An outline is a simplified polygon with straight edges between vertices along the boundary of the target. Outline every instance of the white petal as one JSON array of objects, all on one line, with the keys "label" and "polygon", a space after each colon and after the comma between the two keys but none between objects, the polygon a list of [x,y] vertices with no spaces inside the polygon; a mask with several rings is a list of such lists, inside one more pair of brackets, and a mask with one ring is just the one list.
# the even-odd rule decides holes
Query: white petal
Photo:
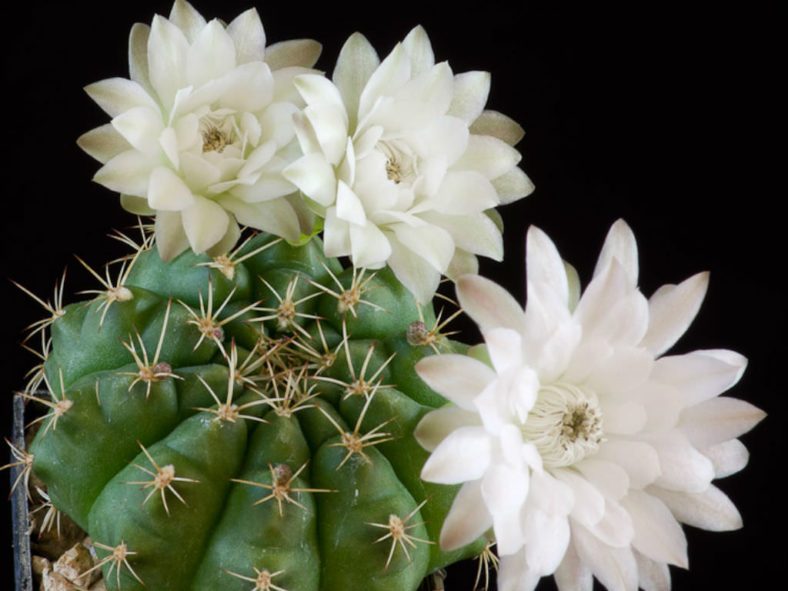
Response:
[{"label": "white petal", "polygon": [[[487,135],[495,137],[505,142],[510,146],[514,146],[524,137],[525,133],[522,127],[511,118],[496,111],[490,110],[484,110],[470,126],[471,133],[479,135]],[[455,84],[459,76],[464,76],[460,74],[455,77]],[[455,86],[455,95],[459,92]]]},{"label": "white petal", "polygon": [[150,26],[140,23],[136,23],[132,26],[129,38],[129,45],[128,49],[129,61],[130,78],[142,86],[148,94],[152,93],[153,89],[149,79],[148,69],[147,54],[148,41],[150,33]]},{"label": "white petal", "polygon": [[638,255],[635,237],[631,229],[623,220],[618,219],[611,227],[607,235],[598,259],[594,272],[594,277],[603,273],[612,260],[617,260],[624,270],[628,285],[633,288],[637,286],[638,272]]},{"label": "white petal", "polygon": [[452,432],[461,427],[470,426],[479,426],[479,419],[476,413],[467,411],[455,406],[451,405],[427,412],[414,429],[414,437],[422,447],[431,452]]},{"label": "white petal", "polygon": [[454,253],[454,245],[449,233],[441,228],[427,225],[417,228],[411,227],[405,224],[393,224],[391,226],[398,241],[432,266],[437,271],[443,273],[447,268]]},{"label": "white petal", "polygon": [[652,437],[651,442],[657,452],[662,473],[654,483],[664,488],[671,490],[691,492],[704,492],[714,477],[714,468],[710,461],[692,446],[688,440],[678,431],[673,431],[668,433]]},{"label": "white petal", "polygon": [[[634,536],[634,527],[629,513],[617,502],[610,499],[606,499],[605,504],[605,511],[602,519],[590,526],[586,526],[589,532],[593,534],[599,542],[612,547],[619,548],[628,548]],[[576,524],[579,522],[572,522]]]},{"label": "white petal", "polygon": [[480,173],[467,170],[450,170],[444,177],[434,201],[436,211],[452,215],[469,215],[479,213],[498,205],[497,193],[489,181]]},{"label": "white petal", "polygon": [[127,150],[114,157],[95,173],[93,180],[110,189],[121,193],[143,197],[147,196],[148,182],[151,170],[151,161],[143,154],[135,150]]},{"label": "white petal", "polygon": [[339,164],[345,154],[348,136],[347,131],[348,120],[344,108],[324,102],[307,106],[302,112],[310,123],[323,153],[328,162],[335,166]]},{"label": "white petal", "polygon": [[736,384],[746,368],[747,360],[739,354],[732,351],[722,350],[699,350],[684,355],[660,357],[655,363],[652,375],[653,380],[674,386],[686,395],[686,405],[690,406],[714,397]]},{"label": "white petal", "polygon": [[148,193],[148,201],[150,206],[156,210],[179,211],[195,204],[195,197],[180,177],[167,167],[157,167],[151,172]]},{"label": "white petal", "polygon": [[722,478],[738,472],[744,468],[747,464],[749,459],[749,453],[746,447],[737,438],[729,441],[710,446],[700,451],[711,461],[714,468],[715,478]]},{"label": "white petal", "polygon": [[531,570],[542,576],[552,574],[556,569],[563,559],[570,540],[570,526],[565,516],[557,516],[541,511],[528,511],[522,527],[527,533],[527,541],[525,548],[526,560]]},{"label": "white petal", "polygon": [[104,164],[119,154],[130,149],[130,145],[114,128],[111,124],[105,124],[89,131],[80,136],[77,141],[78,146],[92,157]]},{"label": "white petal", "polygon": [[647,348],[655,357],[660,355],[672,346],[687,329],[698,312],[706,293],[709,275],[706,271],[695,275],[678,285],[666,285],[657,290],[649,300],[649,329],[640,345]]},{"label": "white petal", "polygon": [[712,485],[700,493],[686,493],[670,491],[653,486],[649,491],[660,498],[668,507],[679,521],[692,526],[712,531],[728,531],[742,528],[742,518],[732,501],[720,490]]},{"label": "white petal", "polygon": [[187,86],[186,77],[186,67],[189,44],[183,32],[175,25],[156,14],[153,19],[148,44],[148,70],[151,83],[163,105],[172,105],[176,94],[178,90]]},{"label": "white petal", "polygon": [[295,185],[306,195],[310,198],[325,206],[331,205],[336,197],[337,185],[333,167],[327,162],[322,154],[315,153],[306,155],[295,161],[282,171],[283,176]]},{"label": "white petal", "polygon": [[593,577],[591,572],[587,565],[580,560],[574,548],[574,545],[570,542],[563,560],[555,572],[555,581],[559,591],[593,591]]},{"label": "white petal", "polygon": [[598,579],[609,591],[637,591],[638,582],[637,567],[632,552],[627,548],[612,548],[599,542],[582,526],[578,525],[572,527],[572,539],[580,560],[587,564]]},{"label": "white petal", "polygon": [[605,499],[601,492],[586,479],[580,476],[576,471],[569,469],[554,469],[553,473],[554,477],[568,485],[572,489],[575,501],[571,511],[571,517],[586,526],[590,526],[598,522],[603,517],[605,508]]},{"label": "white petal", "polygon": [[511,329],[510,328],[495,328],[484,332],[484,338],[488,348],[488,352],[495,368],[499,375],[507,371],[519,367],[522,363],[522,338],[519,333]]},{"label": "white petal", "polygon": [[469,125],[473,124],[481,115],[488,98],[491,78],[489,72],[473,71],[454,75],[454,91],[452,101],[447,114],[460,118]]},{"label": "white petal", "polygon": [[391,254],[388,260],[388,264],[399,281],[409,289],[419,303],[425,304],[430,301],[437,290],[441,275],[433,266],[409,249],[403,246],[397,241],[391,241]]},{"label": "white petal", "polygon": [[634,553],[637,564],[639,579],[639,586],[645,591],[670,591],[671,587],[671,582],[669,569],[666,563],[652,560],[644,556],[638,552]]},{"label": "white petal", "polygon": [[716,397],[686,409],[682,414],[679,425],[681,430],[689,439],[695,447],[702,448],[733,439],[750,430],[767,415],[764,412],[746,401],[727,397]]},{"label": "white petal", "polygon": [[186,79],[189,85],[197,87],[201,86],[212,80],[222,77],[236,67],[236,53],[233,41],[224,28],[217,20],[213,20],[198,32],[187,52],[186,71]]},{"label": "white petal", "polygon": [[481,492],[481,481],[473,481],[465,484],[460,488],[444,521],[440,535],[440,548],[445,551],[451,551],[459,548],[473,541],[492,526],[492,517],[486,509]]},{"label": "white petal", "polygon": [[112,125],[126,140],[134,148],[153,157],[158,155],[159,151],[158,137],[164,128],[158,110],[147,107],[134,107],[123,112],[112,120]]},{"label": "white petal", "polygon": [[152,216],[156,214],[156,211],[149,206],[147,198],[121,194],[121,205],[125,210],[140,216]]},{"label": "white petal", "polygon": [[467,426],[456,430],[443,440],[432,453],[423,466],[421,476],[424,480],[441,484],[456,484],[481,478],[489,466],[491,458],[491,444],[490,437],[483,428]]},{"label": "white petal", "polygon": [[496,373],[486,365],[475,359],[463,355],[453,354],[445,354],[436,356],[429,356],[422,359],[415,365],[415,370],[422,379],[432,388],[465,410],[474,411],[473,399],[498,377]]},{"label": "white petal", "polygon": [[156,103],[139,83],[121,78],[111,78],[90,84],[84,88],[87,93],[110,117],[115,117],[126,111],[135,107],[146,107],[158,110]]},{"label": "white petal", "polygon": [[635,346],[640,343],[648,328],[648,302],[640,292],[627,285],[626,269],[614,259],[606,266],[605,270],[594,278],[581,298],[575,311],[575,317],[584,326],[585,338],[596,338],[614,345]]},{"label": "white petal", "polygon": [[492,180],[503,175],[515,167],[521,158],[520,153],[501,140],[491,136],[469,135],[467,149],[456,163],[452,166],[456,169],[464,169],[473,170],[481,173],[488,179]]},{"label": "white petal", "polygon": [[267,47],[265,51],[265,60],[274,72],[287,68],[295,67],[310,68],[315,65],[322,51],[322,46],[319,42],[309,39],[295,39],[275,43]]},{"label": "white petal", "polygon": [[389,257],[392,251],[391,242],[386,234],[374,224],[368,222],[360,226],[351,222],[350,226],[351,256],[354,266],[362,268],[380,268]]},{"label": "white petal", "polygon": [[635,529],[635,533],[632,544],[640,552],[653,560],[676,565],[684,568],[688,568],[687,547],[687,542],[681,527],[673,516],[669,509],[658,499],[646,493],[634,490],[620,502],[629,511]]},{"label": "white petal", "polygon": [[361,33],[355,33],[350,36],[341,49],[332,78],[340,92],[350,118],[351,129],[355,129],[359,106],[359,99],[367,83],[380,62],[377,54],[367,39]]},{"label": "white petal", "polygon": [[524,313],[518,302],[503,288],[494,282],[478,275],[466,275],[458,279],[456,283],[457,294],[461,307],[478,325],[482,332],[499,327],[508,327],[524,334]]},{"label": "white petal", "polygon": [[161,211],[156,215],[155,224],[156,245],[161,259],[166,262],[179,254],[189,247],[188,239],[183,228],[180,212],[173,212]]},{"label": "white petal", "polygon": [[324,244],[324,252],[326,256],[331,257],[346,256],[350,254],[351,250],[349,230],[349,223],[337,217],[335,207],[330,207],[326,212],[326,216],[324,222],[323,240]]},{"label": "white petal", "polygon": [[526,561],[524,552],[518,552],[511,555],[501,556],[497,579],[497,588],[501,591],[533,591],[536,587],[541,577],[534,570],[530,569]]},{"label": "white petal", "polygon": [[401,44],[397,44],[389,55],[385,58],[371,75],[360,96],[358,112],[358,120],[363,121],[374,107],[380,97],[395,94],[410,78],[411,74],[410,63],[407,54]]},{"label": "white petal", "polygon": [[363,225],[367,223],[367,219],[362,202],[349,186],[340,180],[337,185],[336,208],[336,216],[352,224]]},{"label": "white petal", "polygon": [[251,203],[224,194],[219,201],[222,207],[232,212],[240,223],[259,230],[265,231],[284,238],[292,242],[296,242],[300,239],[301,230],[298,213],[289,201],[283,198],[274,199]]},{"label": "white petal", "polygon": [[192,249],[196,253],[201,253],[213,246],[225,236],[229,225],[229,218],[226,210],[213,201],[197,196],[194,203],[182,211],[183,226]]},{"label": "white petal", "polygon": [[183,31],[190,43],[198,32],[206,25],[206,21],[202,16],[188,1],[182,0],[175,0],[169,16],[170,21]]},{"label": "white petal", "polygon": [[485,213],[481,213],[461,216],[447,215],[440,215],[428,212],[419,216],[430,224],[436,225],[448,231],[451,236],[456,248],[500,261],[503,256],[503,242],[501,233],[493,221]]},{"label": "white petal", "polygon": [[492,181],[492,184],[498,194],[500,205],[511,203],[532,193],[535,189],[534,185],[528,176],[519,168],[512,168],[508,172]]},{"label": "white petal", "polygon": [[630,488],[641,488],[655,481],[660,475],[660,459],[653,446],[640,441],[632,441],[621,439],[612,439],[602,444],[594,457],[603,460],[611,461],[625,469],[630,479]]},{"label": "white petal", "polygon": [[620,466],[613,462],[590,458],[586,458],[574,466],[584,476],[599,490],[607,497],[613,499],[620,499],[626,494],[629,488],[629,477],[626,471]]},{"label": "white petal", "polygon": [[568,283],[564,264],[555,245],[546,233],[534,226],[529,226],[526,237],[526,268],[529,287],[529,298],[535,290],[535,295],[547,299],[554,299],[557,306],[563,308],[568,306]]},{"label": "white petal", "polygon": [[263,26],[256,8],[251,8],[238,15],[227,27],[226,32],[232,40],[236,50],[236,60],[238,64],[242,64],[253,61],[260,61],[264,59],[266,38]]},{"label": "white petal", "polygon": [[402,44],[410,60],[413,75],[416,76],[431,68],[435,64],[434,56],[430,41],[426,32],[422,26],[418,25],[411,30],[403,41]]}]

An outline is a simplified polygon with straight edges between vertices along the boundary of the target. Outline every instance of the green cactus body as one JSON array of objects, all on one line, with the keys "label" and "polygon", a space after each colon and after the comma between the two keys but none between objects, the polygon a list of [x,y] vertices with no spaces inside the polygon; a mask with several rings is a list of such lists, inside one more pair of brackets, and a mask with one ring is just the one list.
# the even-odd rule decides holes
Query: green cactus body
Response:
[{"label": "green cactus body", "polygon": [[413,363],[436,350],[451,351],[455,345],[438,334],[432,309],[421,309],[388,270],[366,275],[324,258],[316,239],[298,248],[258,233],[229,258],[212,259],[187,253],[165,264],[147,244],[125,263],[120,282],[87,304],[73,304],[51,325],[52,348],[43,367],[52,393],[51,410],[31,447],[34,471],[46,483],[52,503],[86,529],[95,543],[109,589],[228,590],[346,591],[350,589],[413,591],[431,571],[483,550],[484,539],[452,553],[441,552],[436,542],[457,488],[423,482],[418,475],[428,454],[411,436],[422,415],[445,401],[414,376]]}]

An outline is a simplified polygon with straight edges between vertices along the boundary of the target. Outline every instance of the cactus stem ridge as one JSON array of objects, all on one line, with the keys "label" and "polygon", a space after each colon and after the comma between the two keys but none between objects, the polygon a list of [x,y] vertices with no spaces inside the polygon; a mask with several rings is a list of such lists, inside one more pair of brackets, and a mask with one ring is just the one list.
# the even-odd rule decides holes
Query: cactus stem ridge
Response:
[{"label": "cactus stem ridge", "polygon": [[[299,410],[312,407],[309,401],[321,394],[316,389],[316,384],[306,387],[308,365],[302,366],[296,375],[295,368],[288,367],[278,374],[275,373],[270,361],[266,360],[271,378],[271,384],[274,390],[275,397],[265,399],[271,406],[278,416],[288,417]],[[279,388],[279,382],[284,382],[285,395],[280,395]]]},{"label": "cactus stem ridge", "polygon": [[128,557],[136,555],[138,553],[129,550],[123,539],[120,544],[114,547],[102,544],[95,541],[92,542],[93,546],[111,553],[101,560],[93,567],[82,574],[83,577],[93,571],[101,568],[106,564],[111,563],[108,571],[106,574],[107,578],[112,577],[112,571],[115,570],[117,588],[121,590],[120,577],[121,566],[125,566],[138,582],[144,586],[148,587],[133,569],[128,561]]},{"label": "cactus stem ridge", "polygon": [[476,578],[474,584],[474,589],[477,589],[481,579],[482,571],[484,574],[484,591],[488,591],[489,585],[490,569],[497,571],[499,566],[500,560],[491,548],[495,545],[495,541],[490,541],[485,547],[483,551],[478,555],[477,560],[479,561]]},{"label": "cactus stem ridge", "polygon": [[268,465],[271,475],[271,484],[264,483],[240,479],[231,479],[231,481],[267,489],[272,492],[268,495],[254,502],[252,506],[261,504],[271,499],[275,499],[277,503],[280,517],[284,517],[283,502],[293,504],[309,513],[308,508],[289,495],[294,492],[307,492],[311,493],[322,492],[339,492],[331,489],[307,488],[298,488],[290,486],[292,483],[306,467],[309,462],[305,462],[294,474],[287,464],[278,464],[274,466],[269,461]]},{"label": "cactus stem ridge", "polygon": [[444,328],[463,312],[460,308],[443,320],[442,319],[444,311],[443,306],[439,311],[432,328],[427,330],[421,305],[417,303],[417,307],[420,320],[412,323],[408,328],[406,337],[409,344],[413,346],[429,346],[436,354],[440,354],[439,346],[447,337],[458,333],[460,331],[443,332]]},{"label": "cactus stem ridge", "polygon": [[238,254],[257,233],[253,233],[247,238],[236,248],[228,254],[220,255],[207,262],[196,263],[196,266],[203,266],[217,270],[223,274],[229,281],[233,281],[235,274],[235,267],[240,263],[281,242],[283,239],[279,238],[269,242],[239,257]]},{"label": "cactus stem ridge", "polygon": [[107,314],[111,306],[116,302],[123,302],[132,300],[134,297],[133,293],[124,285],[136,260],[136,255],[131,259],[121,260],[117,279],[114,283],[109,272],[110,263],[105,266],[105,277],[103,278],[83,260],[79,256],[75,255],[77,259],[99,282],[106,289],[102,290],[83,290],[78,294],[96,294],[100,298],[104,300],[98,307],[96,313],[101,312],[101,316],[98,327],[102,327]]},{"label": "cactus stem ridge", "polygon": [[51,325],[58,319],[64,315],[66,311],[63,306],[63,297],[66,274],[65,268],[60,281],[55,283],[53,300],[54,304],[49,300],[45,301],[20,284],[12,280],[14,285],[42,306],[49,316],[35,322],[24,329],[30,331],[23,340],[23,344],[31,338],[37,333],[43,333],[47,327]]},{"label": "cactus stem ridge", "polygon": [[43,376],[43,380],[47,387],[48,392],[53,400],[48,400],[40,398],[26,392],[19,392],[18,394],[26,399],[38,402],[50,408],[52,410],[45,415],[36,419],[27,425],[27,427],[38,422],[50,419],[44,428],[41,437],[45,437],[50,428],[55,431],[59,418],[63,416],[73,405],[73,401],[66,398],[63,380],[62,368],[59,368],[60,392],[60,399],[51,386],[45,374]]},{"label": "cactus stem ridge", "polygon": [[374,389],[366,399],[352,432],[346,432],[321,406],[317,407],[339,432],[341,441],[328,445],[334,447],[345,447],[348,452],[336,468],[338,470],[356,453],[367,463],[374,464],[364,451],[365,447],[372,446],[395,439],[390,433],[378,431],[394,419],[389,419],[363,434],[359,433],[366,413],[377,389]]},{"label": "cactus stem ridge", "polygon": [[273,578],[283,573],[285,570],[281,570],[271,573],[266,569],[260,570],[253,566],[256,576],[255,578],[245,576],[225,569],[221,569],[226,573],[232,576],[255,584],[255,587],[249,591],[286,591],[288,590],[276,585],[272,581]]},{"label": "cactus stem ridge", "polygon": [[194,346],[193,351],[197,350],[206,337],[214,342],[225,355],[223,326],[256,307],[260,302],[256,302],[237,311],[231,315],[221,320],[218,319],[222,311],[231,300],[238,286],[233,288],[214,313],[213,308],[213,294],[212,281],[209,277],[208,298],[207,310],[204,301],[202,291],[198,292],[200,308],[199,315],[187,304],[181,300],[178,300],[192,317],[187,323],[195,325],[200,333],[200,337]]},{"label": "cactus stem ridge", "polygon": [[146,382],[146,399],[150,396],[151,384],[168,378],[183,379],[182,377],[172,373],[172,367],[167,363],[159,360],[170,312],[172,301],[169,299],[156,350],[152,361],[150,361],[143,341],[138,331],[135,331],[142,358],[137,351],[131,334],[128,342],[120,342],[131,354],[138,367],[138,372],[116,372],[120,375],[136,376],[128,388],[129,392],[138,383],[142,381]]},{"label": "cactus stem ridge", "polygon": [[19,465],[21,468],[11,487],[9,498],[12,496],[17,486],[22,482],[26,491],[28,499],[31,499],[29,488],[29,482],[34,456],[22,449],[6,438],[4,438],[7,444],[10,448],[12,459],[16,460],[0,467],[0,470],[9,469]]},{"label": "cactus stem ridge", "polygon": [[289,282],[283,298],[271,284],[262,277],[260,279],[278,300],[279,304],[276,308],[256,308],[256,311],[265,312],[271,312],[272,314],[256,318],[250,320],[250,322],[259,321],[276,320],[277,328],[281,333],[292,328],[309,340],[310,334],[302,327],[295,322],[296,318],[319,319],[319,316],[298,312],[297,308],[300,304],[320,295],[320,291],[317,291],[297,300],[293,299],[300,275],[296,274]]},{"label": "cactus stem ridge", "polygon": [[402,548],[411,566],[412,562],[407,545],[416,548],[416,542],[420,542],[430,544],[436,543],[426,539],[416,537],[409,534],[408,530],[424,524],[426,522],[421,522],[410,524],[408,522],[423,506],[430,498],[426,498],[404,518],[390,513],[388,523],[384,524],[371,522],[364,522],[371,526],[386,529],[389,531],[373,542],[378,543],[387,539],[391,538],[391,547],[384,568],[385,572],[388,568],[398,544]]},{"label": "cactus stem ridge", "polygon": [[180,482],[199,483],[199,480],[185,477],[180,477],[175,475],[175,469],[173,465],[159,466],[148,451],[141,442],[137,441],[139,446],[156,471],[155,472],[131,461],[132,466],[133,465],[154,478],[149,481],[133,481],[125,482],[122,484],[137,485],[141,485],[143,489],[148,488],[152,488],[143,501],[142,505],[143,507],[158,490],[166,513],[169,517],[170,513],[166,498],[166,491],[169,490],[182,503],[187,507],[188,504],[173,486],[173,482]]},{"label": "cactus stem ridge", "polygon": [[332,296],[338,300],[337,309],[340,314],[344,314],[349,311],[355,319],[357,315],[355,306],[362,303],[370,306],[378,310],[388,312],[385,308],[367,300],[362,299],[363,294],[370,289],[367,285],[375,277],[376,273],[372,273],[365,277],[366,269],[353,267],[350,286],[346,288],[326,264],[321,262],[323,267],[338,287],[340,291],[335,291],[319,283],[312,280],[308,280],[313,286]]},{"label": "cactus stem ridge", "polygon": [[259,400],[254,400],[239,406],[233,403],[234,385],[236,381],[237,361],[237,349],[234,339],[231,344],[231,352],[229,357],[225,357],[229,368],[227,389],[227,393],[224,404],[219,398],[211,387],[201,375],[197,374],[199,380],[207,390],[217,404],[217,408],[212,408],[196,407],[195,410],[205,411],[216,415],[214,421],[218,420],[235,423],[240,418],[266,423],[269,422],[264,419],[250,415],[241,414],[243,410],[255,406],[266,403],[266,399],[264,397]]}]

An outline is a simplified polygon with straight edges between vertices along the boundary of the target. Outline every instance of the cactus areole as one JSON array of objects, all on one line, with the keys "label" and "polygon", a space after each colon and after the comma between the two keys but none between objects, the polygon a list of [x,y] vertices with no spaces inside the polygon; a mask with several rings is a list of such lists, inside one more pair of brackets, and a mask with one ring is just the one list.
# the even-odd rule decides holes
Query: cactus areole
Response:
[{"label": "cactus areole", "polygon": [[455,552],[441,552],[436,540],[457,488],[423,482],[418,475],[428,454],[412,437],[414,426],[426,412],[445,403],[412,370],[420,358],[459,347],[441,335],[433,309],[420,306],[387,268],[376,273],[343,267],[338,260],[325,258],[317,238],[299,247],[259,232],[230,254],[215,259],[187,252],[164,264],[147,236],[128,259],[116,263],[117,281],[109,281],[93,300],[57,309],[50,322],[51,346],[36,377],[48,386],[47,414],[30,449],[34,473],[46,483],[52,504],[85,528],[94,543],[108,589],[346,591],[350,590],[413,591],[432,571],[484,550],[484,538]]}]

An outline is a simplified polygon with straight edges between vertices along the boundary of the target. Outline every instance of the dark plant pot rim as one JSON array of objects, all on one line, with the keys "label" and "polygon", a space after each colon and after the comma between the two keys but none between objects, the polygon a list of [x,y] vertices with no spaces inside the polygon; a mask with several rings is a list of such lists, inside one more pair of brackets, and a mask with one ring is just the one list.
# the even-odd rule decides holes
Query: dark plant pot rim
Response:
[{"label": "dark plant pot rim", "polygon": [[[20,484],[14,488],[11,498],[12,524],[13,538],[15,591],[33,591],[32,565],[29,532],[28,501],[25,487]],[[26,450],[24,421],[25,401],[22,396],[14,395],[13,408],[12,441],[20,450]],[[12,484],[19,476],[25,467],[17,465],[10,468],[10,477]]]}]

